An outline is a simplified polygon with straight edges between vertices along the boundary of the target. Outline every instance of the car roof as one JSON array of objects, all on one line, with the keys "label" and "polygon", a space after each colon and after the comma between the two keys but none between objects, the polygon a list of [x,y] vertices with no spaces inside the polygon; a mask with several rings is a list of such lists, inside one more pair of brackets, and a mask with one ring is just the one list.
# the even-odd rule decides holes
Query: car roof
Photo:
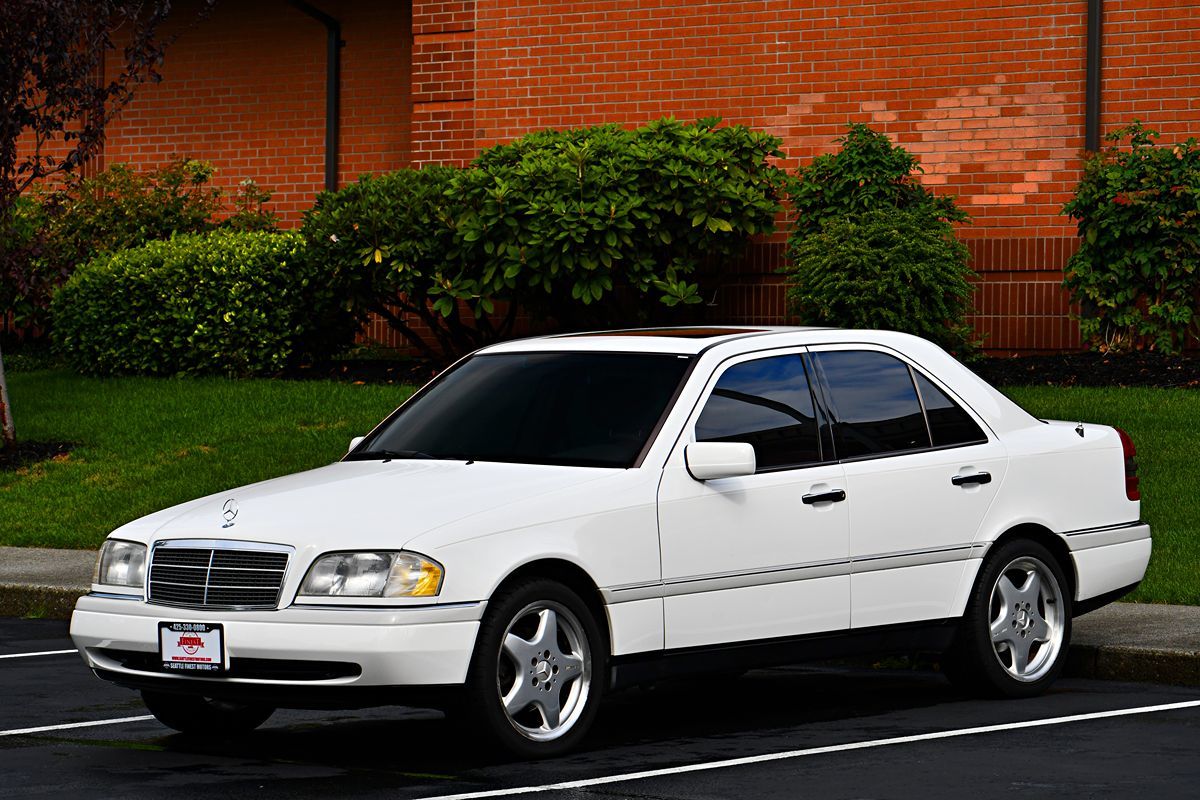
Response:
[{"label": "car roof", "polygon": [[750,338],[766,339],[799,333],[830,330],[816,327],[711,325],[705,326],[638,328],[607,330],[534,337],[506,342],[486,348],[487,353],[549,351],[635,352],[695,355],[719,345]]}]

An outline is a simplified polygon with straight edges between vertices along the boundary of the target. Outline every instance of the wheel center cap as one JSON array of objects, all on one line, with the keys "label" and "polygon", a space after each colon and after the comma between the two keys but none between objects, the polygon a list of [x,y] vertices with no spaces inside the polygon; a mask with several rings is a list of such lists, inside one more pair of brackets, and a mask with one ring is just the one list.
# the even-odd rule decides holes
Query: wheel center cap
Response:
[{"label": "wheel center cap", "polygon": [[542,681],[547,680],[551,674],[551,666],[547,661],[541,660],[536,666],[534,670],[534,677]]},{"label": "wheel center cap", "polygon": [[1016,615],[1016,621],[1019,628],[1025,630],[1029,629],[1032,625],[1032,618],[1028,611],[1024,609],[1020,609]]}]

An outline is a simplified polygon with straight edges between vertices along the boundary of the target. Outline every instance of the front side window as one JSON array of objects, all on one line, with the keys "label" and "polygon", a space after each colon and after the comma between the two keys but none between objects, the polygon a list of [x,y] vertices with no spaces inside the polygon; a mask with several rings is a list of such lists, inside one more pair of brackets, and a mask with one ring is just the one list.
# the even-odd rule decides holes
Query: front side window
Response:
[{"label": "front side window", "polygon": [[797,354],[748,361],[729,367],[718,380],[696,424],[696,439],[701,442],[744,442],[754,446],[757,465],[760,470],[799,465],[821,461],[817,421],[803,359]]},{"label": "front side window", "polygon": [[876,351],[831,351],[813,354],[830,394],[829,399],[834,420],[834,440],[838,458],[842,459],[927,448],[931,443],[920,401],[908,365],[893,357]]},{"label": "front side window", "polygon": [[472,357],[406,405],[346,459],[431,458],[576,466],[631,468],[659,424],[692,359],[671,354],[557,352],[484,354]]}]

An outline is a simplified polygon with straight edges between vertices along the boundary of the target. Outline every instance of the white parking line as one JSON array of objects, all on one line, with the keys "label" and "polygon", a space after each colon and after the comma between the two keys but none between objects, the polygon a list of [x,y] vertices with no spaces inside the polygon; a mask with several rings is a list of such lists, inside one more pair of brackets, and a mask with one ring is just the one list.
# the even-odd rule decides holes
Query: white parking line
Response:
[{"label": "white parking line", "polygon": [[65,650],[46,651],[25,653],[7,654],[0,655],[0,659],[8,659],[56,655],[71,654],[79,652],[74,649],[67,649]]},{"label": "white parking line", "polygon": [[543,785],[427,797],[421,800],[466,800],[585,788],[600,785],[792,759],[808,756],[967,736],[1020,729],[1058,725],[1076,722],[1200,707],[1200,700],[1090,713],[969,728],[811,748],[660,769]]},{"label": "white parking line", "polygon": [[154,719],[152,715],[121,718],[55,725],[0,731],[0,737],[39,733],[61,730],[138,722]]}]

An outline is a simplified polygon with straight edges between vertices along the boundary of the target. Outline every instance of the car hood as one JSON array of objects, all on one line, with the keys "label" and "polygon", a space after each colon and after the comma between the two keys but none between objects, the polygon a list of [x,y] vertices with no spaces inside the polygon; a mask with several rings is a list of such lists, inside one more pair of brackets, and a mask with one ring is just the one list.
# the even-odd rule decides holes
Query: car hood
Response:
[{"label": "car hood", "polygon": [[287,544],[320,550],[388,548],[399,549],[415,537],[462,519],[605,478],[621,470],[478,462],[414,460],[344,462],[215,494],[152,515],[129,525],[147,541],[176,538],[229,539]]}]

